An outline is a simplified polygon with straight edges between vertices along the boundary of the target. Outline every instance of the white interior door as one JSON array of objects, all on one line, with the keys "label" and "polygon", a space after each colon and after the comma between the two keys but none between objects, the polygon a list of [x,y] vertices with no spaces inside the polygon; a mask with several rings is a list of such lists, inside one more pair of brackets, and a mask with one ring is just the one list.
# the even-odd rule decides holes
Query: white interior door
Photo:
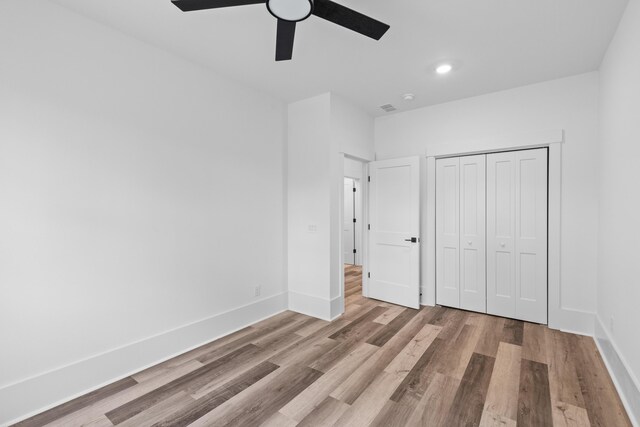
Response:
[{"label": "white interior door", "polygon": [[460,170],[460,158],[436,159],[436,300],[437,304],[460,308],[460,253],[459,249],[460,241],[460,194],[459,190]]},{"label": "white interior door", "polygon": [[460,158],[460,292],[460,308],[480,312],[486,312],[486,253],[485,240],[486,228],[485,219],[486,215],[485,198],[486,181],[485,172],[485,154],[475,156],[466,156]]},{"label": "white interior door", "polygon": [[547,149],[537,149],[487,155],[487,279],[488,283],[487,308],[489,313],[538,323],[547,323]]},{"label": "white interior door", "polygon": [[370,216],[370,262],[369,297],[417,309],[420,305],[419,271],[420,253],[419,235],[420,211],[420,184],[419,157],[373,162],[369,164],[370,180],[369,186],[370,196],[369,200]]},{"label": "white interior door", "polygon": [[354,252],[355,248],[355,225],[354,220],[355,216],[354,195],[354,180],[350,178],[344,178],[344,212],[343,235],[343,262],[346,264],[355,264],[356,261]]}]

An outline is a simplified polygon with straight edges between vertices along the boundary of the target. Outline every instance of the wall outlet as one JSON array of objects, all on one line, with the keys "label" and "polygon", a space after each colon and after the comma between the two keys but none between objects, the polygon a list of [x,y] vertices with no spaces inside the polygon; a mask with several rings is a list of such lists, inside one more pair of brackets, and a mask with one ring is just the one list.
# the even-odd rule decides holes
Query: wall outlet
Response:
[{"label": "wall outlet", "polygon": [[261,294],[261,286],[259,285],[257,286],[255,286],[254,293],[256,297],[260,296]]}]

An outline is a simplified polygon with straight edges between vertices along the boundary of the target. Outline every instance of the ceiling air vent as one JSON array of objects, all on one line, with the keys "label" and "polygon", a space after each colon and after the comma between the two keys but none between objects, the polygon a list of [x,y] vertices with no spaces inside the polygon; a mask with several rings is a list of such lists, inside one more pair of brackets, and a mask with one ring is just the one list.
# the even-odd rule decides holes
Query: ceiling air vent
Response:
[{"label": "ceiling air vent", "polygon": [[394,105],[389,104],[386,104],[379,107],[384,111],[388,113],[391,112],[398,110],[393,106]]}]

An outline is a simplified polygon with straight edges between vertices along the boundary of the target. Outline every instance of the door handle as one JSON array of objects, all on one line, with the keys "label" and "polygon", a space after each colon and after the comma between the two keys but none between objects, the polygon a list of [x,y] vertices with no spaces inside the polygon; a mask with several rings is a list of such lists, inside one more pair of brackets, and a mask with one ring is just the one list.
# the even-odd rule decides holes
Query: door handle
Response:
[{"label": "door handle", "polygon": [[413,237],[409,239],[403,239],[408,242],[416,243],[418,242],[418,238],[414,237]]}]

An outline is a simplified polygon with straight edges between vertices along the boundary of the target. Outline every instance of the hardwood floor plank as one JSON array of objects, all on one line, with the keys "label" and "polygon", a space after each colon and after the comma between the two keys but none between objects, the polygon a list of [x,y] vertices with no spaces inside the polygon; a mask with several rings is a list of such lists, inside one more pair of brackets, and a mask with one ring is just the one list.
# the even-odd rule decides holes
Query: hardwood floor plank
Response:
[{"label": "hardwood floor plank", "polygon": [[381,347],[387,342],[417,314],[419,310],[405,309],[401,313],[368,340],[367,343]]},{"label": "hardwood floor plank", "polygon": [[358,331],[358,329],[367,324],[371,322],[387,310],[383,307],[375,306],[341,329],[328,337],[337,340],[345,340]]},{"label": "hardwood floor plank", "polygon": [[446,419],[460,384],[460,380],[435,373],[432,380],[417,404],[413,413],[407,422],[406,426],[451,427],[446,424]]},{"label": "hardwood floor plank", "polygon": [[551,401],[548,377],[548,370],[547,365],[524,359],[521,362],[520,389],[518,400],[518,404],[517,425],[523,427],[532,426],[553,426],[551,406]]},{"label": "hardwood floor plank", "polygon": [[217,360],[168,383],[160,387],[121,406],[110,411],[105,414],[115,425],[119,424],[158,403],[181,391],[185,391],[191,393],[197,390],[209,382],[214,378],[221,375],[232,366],[243,362],[251,358],[256,354],[260,352],[260,348],[252,344],[249,344]]},{"label": "hardwood floor plank", "polygon": [[122,423],[118,424],[121,427],[149,427],[153,425],[157,422],[177,411],[181,408],[189,405],[194,402],[194,399],[185,392],[179,392],[156,405],[151,407]]},{"label": "hardwood floor plank", "polygon": [[127,377],[123,379],[72,400],[47,411],[15,424],[15,426],[26,427],[41,426],[60,419],[81,409],[92,403],[106,398],[137,385],[137,381],[130,377]]},{"label": "hardwood floor plank", "polygon": [[483,418],[486,416],[492,419],[497,419],[501,421],[509,419],[515,424],[517,420],[518,406],[518,398],[521,367],[521,361],[522,347],[502,342],[500,343],[485,401]]},{"label": "hardwood floor plank", "polygon": [[554,402],[552,410],[553,426],[556,427],[588,427],[591,425],[587,411],[585,409],[561,402]]},{"label": "hardwood floor plank", "polygon": [[437,337],[442,328],[438,326],[426,324],[393,360],[383,371],[398,375],[405,376],[410,372],[417,362]]},{"label": "hardwood floor plank", "polygon": [[396,306],[389,309],[382,314],[377,318],[373,320],[374,322],[386,325],[393,320],[404,311],[406,310],[404,307]]},{"label": "hardwood floor plank", "polygon": [[258,387],[236,396],[227,403],[233,402],[233,404],[220,413],[216,413],[217,409],[207,414],[212,417],[207,421],[204,416],[192,424],[193,426],[210,424],[210,420],[214,420],[213,424],[218,425],[251,426],[258,426],[285,405],[306,388],[322,376],[321,372],[307,367],[295,365],[284,369],[270,381],[263,383]]},{"label": "hardwood floor plank", "polygon": [[578,377],[575,362],[575,357],[574,350],[569,340],[571,335],[563,332],[547,329],[545,331],[545,339],[548,346],[550,392],[554,402],[562,402],[570,404],[574,406],[585,408],[585,403]]},{"label": "hardwood floor plank", "polygon": [[491,357],[496,357],[500,341],[502,337],[502,332],[504,325],[506,319],[494,316],[486,316],[480,330],[477,344],[474,352]]},{"label": "hardwood floor plank", "polygon": [[576,360],[576,370],[588,417],[592,426],[631,426],[630,419],[622,407],[621,402],[595,344],[591,338],[582,336],[572,335],[570,339]]},{"label": "hardwood floor plank", "polygon": [[280,367],[270,362],[264,362],[259,365],[211,392],[205,396],[186,405],[162,418],[158,419],[154,427],[160,427],[181,426],[188,425],[248,388]]},{"label": "hardwood floor plank", "polygon": [[399,402],[388,400],[371,424],[371,426],[382,427],[403,427],[409,425],[408,421],[411,417],[416,409],[418,402],[413,399],[404,399],[403,401]]},{"label": "hardwood floor plank", "polygon": [[517,320],[510,319],[506,319],[504,324],[502,336],[501,341],[511,344],[522,346],[523,342],[524,322]]},{"label": "hardwood floor plank", "polygon": [[301,421],[309,414],[324,400],[329,397],[330,393],[350,375],[355,370],[363,363],[366,363],[370,356],[380,349],[367,343],[361,343],[347,356],[343,359],[341,363],[335,366],[326,373],[310,386],[299,394],[279,411],[295,421]]},{"label": "hardwood floor plank", "polygon": [[338,420],[350,407],[350,405],[332,398],[328,396],[313,411],[298,424],[299,427],[329,427],[334,425]]},{"label": "hardwood floor plank", "polygon": [[419,400],[423,396],[436,373],[434,369],[430,369],[429,364],[442,347],[444,342],[441,338],[436,338],[426,351],[422,355],[400,385],[396,389],[390,398],[390,400],[397,402],[401,401],[407,393],[413,396],[415,400]]},{"label": "hardwood floor plank", "polygon": [[474,352],[469,363],[453,401],[444,425],[453,426],[472,426],[479,425],[483,412],[487,392],[492,374],[495,359]]},{"label": "hardwood floor plank", "polygon": [[259,427],[296,427],[299,423],[293,420],[292,420],[286,416],[279,412],[276,412],[264,422]]},{"label": "hardwood floor plank", "polygon": [[549,360],[547,354],[547,347],[545,333],[546,326],[524,322],[523,339],[522,358],[529,360],[535,361],[540,363],[549,364]]}]

